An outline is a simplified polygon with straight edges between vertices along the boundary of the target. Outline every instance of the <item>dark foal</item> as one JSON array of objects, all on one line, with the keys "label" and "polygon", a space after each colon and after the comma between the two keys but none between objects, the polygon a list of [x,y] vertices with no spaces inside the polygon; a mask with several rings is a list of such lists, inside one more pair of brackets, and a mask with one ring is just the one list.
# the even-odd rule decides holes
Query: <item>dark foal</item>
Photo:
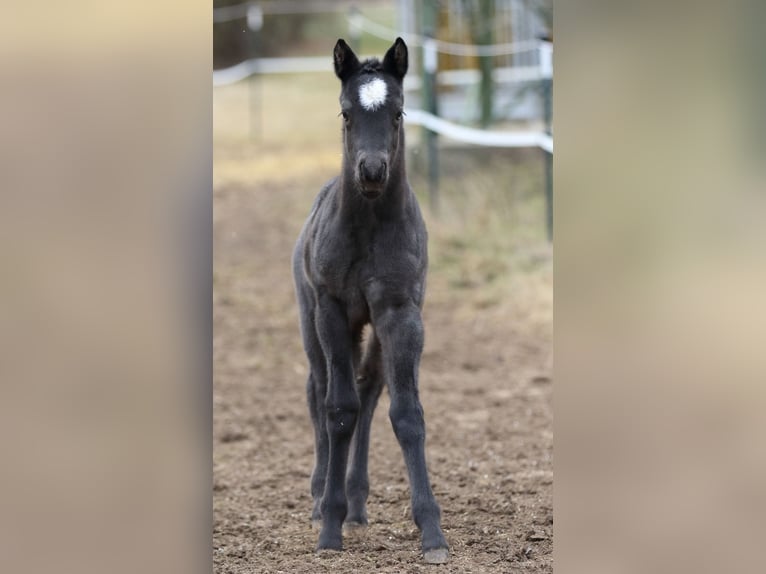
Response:
[{"label": "dark foal", "polygon": [[[410,188],[405,174],[402,82],[408,66],[407,46],[398,37],[381,62],[376,59],[361,62],[341,38],[334,48],[334,68],[342,83],[340,102],[343,125],[343,158],[341,175],[324,186],[316,200],[295,247],[293,265],[304,347],[311,367],[306,390],[315,433],[315,466],[310,484],[314,503],[311,521],[322,526],[317,549],[342,549],[342,528],[367,525],[366,501],[369,489],[367,465],[371,420],[385,382],[391,398],[389,417],[404,456],[409,476],[413,518],[422,534],[422,548],[426,562],[442,563],[448,560],[448,547],[440,525],[440,510],[430,486],[425,457],[425,424],[418,392],[418,371],[423,342],[421,315],[426,281],[427,257],[427,233],[416,198]],[[372,324],[364,355],[360,349],[364,325]]]}]

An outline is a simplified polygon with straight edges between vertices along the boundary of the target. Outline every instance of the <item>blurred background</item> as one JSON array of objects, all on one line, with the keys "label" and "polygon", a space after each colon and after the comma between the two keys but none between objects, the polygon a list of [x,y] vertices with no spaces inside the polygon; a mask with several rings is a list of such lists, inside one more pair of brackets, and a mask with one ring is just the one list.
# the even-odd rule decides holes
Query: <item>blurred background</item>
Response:
[{"label": "blurred background", "polygon": [[[214,561],[219,570],[318,572],[330,567],[313,554],[314,535],[309,528],[309,478],[313,464],[313,436],[305,401],[306,361],[301,347],[290,266],[291,249],[321,185],[339,172],[341,157],[340,83],[332,69],[332,51],[338,37],[346,39],[360,57],[381,57],[399,35],[408,43],[410,66],[405,81],[407,160],[409,180],[423,208],[429,232],[430,269],[424,316],[426,335],[420,383],[429,435],[427,449],[434,490],[442,505],[445,533],[453,549],[453,571],[504,571],[517,566],[531,572],[551,572],[552,562],[552,151],[552,2],[545,0],[359,1],[214,3],[213,137],[214,143]],[[331,563],[342,571],[400,572],[420,563],[418,535],[410,516],[406,471],[387,417],[388,399],[384,393],[374,421],[370,461],[370,530],[366,539],[346,542],[347,551]]]},{"label": "blurred background", "polygon": [[[552,233],[552,28],[552,0],[361,1],[279,2],[239,3],[227,0],[216,3],[214,14],[214,83],[216,87],[215,134],[236,143],[265,146],[300,142],[331,145],[338,140],[332,113],[339,88],[332,73],[330,53],[336,38],[344,37],[361,57],[381,56],[397,36],[405,38],[410,49],[410,71],[405,80],[410,168],[434,213],[441,207],[442,197],[465,214],[466,203],[495,202],[505,224],[519,205],[508,205],[514,193],[533,204],[527,209],[538,211],[549,239]],[[476,165],[500,178],[495,191],[481,191],[463,181]],[[502,168],[518,163],[515,170],[525,182],[510,185]],[[304,97],[310,87],[311,98]]]}]

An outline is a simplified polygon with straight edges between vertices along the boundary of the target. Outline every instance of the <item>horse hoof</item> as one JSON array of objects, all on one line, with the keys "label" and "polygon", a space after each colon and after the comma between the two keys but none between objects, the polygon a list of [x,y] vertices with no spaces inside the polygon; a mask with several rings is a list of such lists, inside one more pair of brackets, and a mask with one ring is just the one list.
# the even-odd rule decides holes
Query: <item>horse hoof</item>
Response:
[{"label": "horse hoof", "polygon": [[448,562],[449,556],[449,552],[447,548],[436,548],[424,552],[424,558],[426,563],[433,564],[443,564]]}]

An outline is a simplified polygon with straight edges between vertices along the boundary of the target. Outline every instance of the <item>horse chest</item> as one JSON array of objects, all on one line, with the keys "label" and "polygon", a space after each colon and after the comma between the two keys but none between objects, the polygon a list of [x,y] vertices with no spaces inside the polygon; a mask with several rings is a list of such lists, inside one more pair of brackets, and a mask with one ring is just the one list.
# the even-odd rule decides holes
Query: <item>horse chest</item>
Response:
[{"label": "horse chest", "polygon": [[365,301],[370,308],[386,302],[397,305],[410,300],[420,305],[422,301],[426,263],[415,237],[402,230],[395,230],[390,233],[379,233],[368,247],[367,253],[359,269],[358,283]]},{"label": "horse chest", "polygon": [[365,251],[353,238],[343,234],[333,233],[321,238],[314,247],[312,255],[313,262],[312,271],[315,283],[321,286],[334,296],[342,300],[348,299],[353,293],[355,286],[359,284],[365,261]]},{"label": "horse chest", "polygon": [[400,253],[397,245],[373,234],[354,234],[348,235],[332,234],[316,244],[313,256],[313,273],[316,284],[321,286],[334,296],[345,302],[351,307],[366,307],[365,294],[371,283],[389,282],[397,277],[401,278],[412,273],[402,273],[404,267],[412,267],[410,259],[406,253]]}]

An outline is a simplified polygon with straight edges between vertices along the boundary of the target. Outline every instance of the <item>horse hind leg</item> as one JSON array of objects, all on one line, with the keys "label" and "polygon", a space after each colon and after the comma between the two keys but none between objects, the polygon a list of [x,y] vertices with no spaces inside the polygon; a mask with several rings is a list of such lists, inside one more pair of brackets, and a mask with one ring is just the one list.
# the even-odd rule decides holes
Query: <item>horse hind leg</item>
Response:
[{"label": "horse hind leg", "polygon": [[351,458],[346,479],[346,489],[348,504],[348,513],[343,526],[347,530],[365,526],[368,522],[366,504],[369,492],[368,461],[371,422],[384,384],[382,373],[380,343],[372,331],[369,337],[365,354],[357,371],[356,383],[360,401],[360,412],[351,447]]}]

